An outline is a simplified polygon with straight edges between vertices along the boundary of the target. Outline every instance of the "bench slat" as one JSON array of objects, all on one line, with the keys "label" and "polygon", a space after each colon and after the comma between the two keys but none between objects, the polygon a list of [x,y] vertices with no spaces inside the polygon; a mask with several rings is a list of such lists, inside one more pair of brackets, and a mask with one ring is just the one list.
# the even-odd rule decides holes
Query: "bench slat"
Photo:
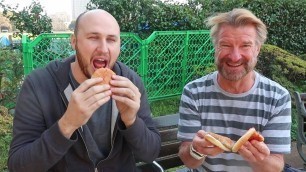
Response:
[{"label": "bench slat", "polygon": [[171,129],[165,130],[161,130],[160,133],[162,141],[162,142],[166,142],[170,141],[177,140],[177,136],[178,128],[173,128]]},{"label": "bench slat", "polygon": [[171,142],[165,143],[164,142],[161,148],[161,150],[159,156],[160,157],[161,157],[173,154],[177,154],[179,150],[180,142],[178,141],[174,142]]}]

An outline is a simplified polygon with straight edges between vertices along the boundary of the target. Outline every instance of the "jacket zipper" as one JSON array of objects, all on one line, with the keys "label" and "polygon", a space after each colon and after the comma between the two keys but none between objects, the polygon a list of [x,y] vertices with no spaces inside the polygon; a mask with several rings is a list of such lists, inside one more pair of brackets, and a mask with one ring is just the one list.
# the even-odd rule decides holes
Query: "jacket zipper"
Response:
[{"label": "jacket zipper", "polygon": [[92,159],[90,158],[88,149],[86,145],[85,141],[81,133],[82,131],[81,132],[79,127],[77,130],[80,135],[86,149],[87,154],[89,159],[92,163],[93,167],[95,167],[95,172],[97,172],[98,171],[94,164]]},{"label": "jacket zipper", "polygon": [[[77,129],[77,131],[79,134],[83,142],[86,149],[87,154],[89,159],[91,162],[93,166],[94,167],[95,167],[95,170],[93,171],[98,172],[98,170],[95,166],[93,162],[89,155],[89,152],[83,137],[81,133],[84,131],[83,130],[82,125],[81,127]],[[62,99],[62,100],[64,103],[67,109],[68,106],[65,100],[65,99],[61,93],[60,94],[60,95]],[[81,129],[82,131],[80,131]]]},{"label": "jacket zipper", "polygon": [[99,161],[97,165],[97,166],[104,161],[108,159],[112,151],[113,151],[115,138],[116,138],[117,130],[115,130],[114,136],[111,142],[111,149],[108,156],[103,160]]},{"label": "jacket zipper", "polygon": [[[98,163],[96,167],[93,162],[89,155],[89,152],[84,139],[81,133],[83,132],[83,127],[81,125],[81,127],[77,129],[77,130],[80,135],[86,149],[87,154],[89,158],[89,159],[92,163],[95,168],[95,170],[93,171],[98,172],[97,166],[100,164],[101,163],[106,160],[107,160],[113,149],[114,145],[115,137],[116,139],[117,130],[113,130],[115,131],[114,136],[111,142],[111,149],[109,155],[106,157],[107,158],[98,162]],[[65,99],[61,93],[60,94],[60,95],[67,109],[68,106],[65,100]],[[81,129],[82,131],[80,131]]]}]

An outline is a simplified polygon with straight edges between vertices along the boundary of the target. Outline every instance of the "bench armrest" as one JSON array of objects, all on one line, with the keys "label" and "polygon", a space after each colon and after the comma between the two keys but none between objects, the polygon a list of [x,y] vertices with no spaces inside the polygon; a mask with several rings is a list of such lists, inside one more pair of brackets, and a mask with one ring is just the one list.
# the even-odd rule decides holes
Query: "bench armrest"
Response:
[{"label": "bench armrest", "polygon": [[161,171],[159,172],[164,172],[164,170],[161,166],[160,164],[159,164],[155,161],[153,161],[153,164]]}]

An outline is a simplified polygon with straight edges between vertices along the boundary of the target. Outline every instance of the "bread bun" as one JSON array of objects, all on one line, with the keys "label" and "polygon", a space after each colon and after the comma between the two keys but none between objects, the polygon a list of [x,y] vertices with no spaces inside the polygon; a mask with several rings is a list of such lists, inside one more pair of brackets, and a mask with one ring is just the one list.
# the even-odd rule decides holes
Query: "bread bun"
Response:
[{"label": "bread bun", "polygon": [[240,149],[243,144],[249,140],[254,133],[256,133],[256,132],[255,128],[251,128],[241,137],[240,137],[238,141],[234,144],[232,148],[232,152],[236,152]]},{"label": "bread bun", "polygon": [[229,138],[221,135],[209,132],[203,137],[213,144],[217,146],[225,151],[231,151],[232,145],[233,145],[233,141]]},{"label": "bread bun", "polygon": [[255,140],[262,142],[264,141],[264,137],[258,133],[255,129],[256,128],[251,128],[242,136],[241,136],[237,142],[232,141],[230,138],[217,134],[211,132],[207,132],[204,137],[207,140],[213,144],[217,146],[225,151],[237,152],[241,147],[244,144],[248,141]]},{"label": "bread bun", "polygon": [[99,83],[98,84],[98,85],[109,84],[112,75],[116,75],[115,74],[111,69],[105,68],[100,68],[98,69],[93,73],[91,78],[96,78],[100,77],[103,78],[103,81]]}]

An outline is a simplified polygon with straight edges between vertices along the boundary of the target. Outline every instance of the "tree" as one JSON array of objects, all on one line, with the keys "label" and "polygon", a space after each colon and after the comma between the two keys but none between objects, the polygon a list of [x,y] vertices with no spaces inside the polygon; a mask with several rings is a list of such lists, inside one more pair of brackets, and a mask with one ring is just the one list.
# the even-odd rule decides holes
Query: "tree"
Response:
[{"label": "tree", "polygon": [[41,5],[38,1],[33,0],[30,6],[28,6],[24,7],[22,11],[17,11],[18,5],[15,7],[8,6],[2,3],[4,1],[0,2],[0,5],[3,9],[3,15],[8,18],[11,22],[13,22],[16,27],[20,32],[17,36],[22,37],[22,33],[26,32],[31,34],[28,36],[31,38],[35,37],[41,33],[50,33],[52,29],[52,25],[51,23],[52,21],[47,15],[44,11]]},{"label": "tree", "polygon": [[110,12],[117,20],[120,26],[122,32],[130,32],[139,33],[141,37],[146,36],[150,34],[154,31],[165,30],[191,30],[202,29],[204,28],[202,15],[196,14],[196,12],[186,4],[182,4],[178,3],[173,0],[169,0],[163,3],[161,0],[115,0],[111,1],[107,0],[92,0],[87,4],[87,9],[94,9],[96,8],[103,9]]},{"label": "tree", "polygon": [[74,31],[75,27],[75,25],[76,21],[74,20],[73,22],[72,20],[68,27],[70,29],[68,30]]},{"label": "tree", "polygon": [[12,26],[9,19],[8,18],[3,16],[3,14],[0,14],[0,23],[1,31],[3,27],[4,29],[4,27],[8,29],[8,30],[12,30]]}]

